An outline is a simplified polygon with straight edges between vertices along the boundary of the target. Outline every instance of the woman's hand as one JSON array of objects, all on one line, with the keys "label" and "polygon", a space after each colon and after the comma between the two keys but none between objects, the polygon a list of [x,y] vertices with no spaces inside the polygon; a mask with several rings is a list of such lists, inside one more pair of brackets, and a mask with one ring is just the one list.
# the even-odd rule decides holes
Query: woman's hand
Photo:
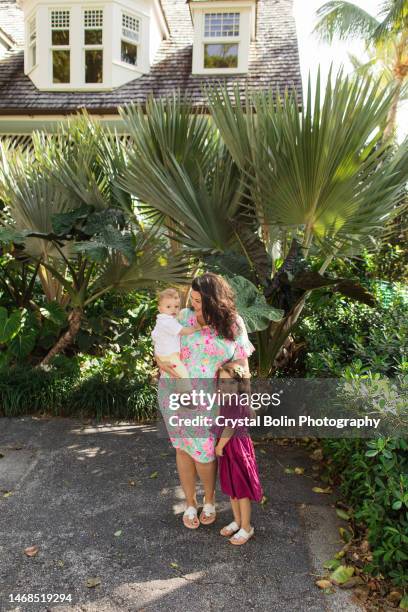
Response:
[{"label": "woman's hand", "polygon": [[216,456],[222,457],[223,455],[223,447],[218,444],[215,447],[215,452]]}]

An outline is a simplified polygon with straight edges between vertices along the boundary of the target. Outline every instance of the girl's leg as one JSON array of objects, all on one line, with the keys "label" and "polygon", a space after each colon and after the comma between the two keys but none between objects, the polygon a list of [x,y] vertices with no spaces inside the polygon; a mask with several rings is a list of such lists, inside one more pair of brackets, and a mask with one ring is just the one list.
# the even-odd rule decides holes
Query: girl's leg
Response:
[{"label": "girl's leg", "polygon": [[[204,489],[205,503],[213,504],[215,500],[215,488],[216,480],[217,462],[215,459],[214,461],[207,463],[196,462],[196,469]],[[209,524],[213,523],[215,519],[215,515],[211,514],[206,516],[203,512],[200,516],[200,521],[204,524]]]},{"label": "girl's leg", "polygon": [[241,520],[241,528],[242,528],[249,532],[251,528],[251,502],[249,498],[243,498],[238,500],[240,512]]},{"label": "girl's leg", "polygon": [[239,500],[236,498],[230,498],[231,505],[234,518],[234,521],[239,525],[237,526],[241,526],[241,517]]},{"label": "girl's leg", "polygon": [[[189,454],[182,450],[176,448],[176,462],[181,486],[185,495],[187,506],[192,506],[197,507],[196,490],[196,466],[195,462]],[[189,519],[185,517],[185,521],[192,525],[198,525],[198,519]]]}]

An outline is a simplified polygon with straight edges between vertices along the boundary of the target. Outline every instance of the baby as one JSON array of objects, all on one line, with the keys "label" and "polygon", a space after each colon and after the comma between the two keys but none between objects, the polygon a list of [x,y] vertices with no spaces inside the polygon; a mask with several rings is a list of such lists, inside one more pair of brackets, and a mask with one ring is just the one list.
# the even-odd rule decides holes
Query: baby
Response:
[{"label": "baby", "polygon": [[180,296],[176,289],[169,288],[162,291],[158,294],[158,307],[159,313],[157,317],[155,326],[151,334],[154,346],[154,353],[164,364],[170,366],[173,370],[175,378],[188,379],[189,377],[188,371],[180,359],[180,336],[191,334],[202,328],[200,326],[192,327],[184,327],[176,320],[180,310]]}]

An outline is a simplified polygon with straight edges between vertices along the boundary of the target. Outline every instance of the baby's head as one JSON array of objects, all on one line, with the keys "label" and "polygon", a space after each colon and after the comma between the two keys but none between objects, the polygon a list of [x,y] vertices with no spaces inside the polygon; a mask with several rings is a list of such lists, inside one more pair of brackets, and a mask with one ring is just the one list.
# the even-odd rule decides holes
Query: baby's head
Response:
[{"label": "baby's head", "polygon": [[180,296],[177,290],[172,288],[169,288],[162,291],[158,294],[158,309],[161,314],[167,314],[171,316],[177,316],[180,311]]}]

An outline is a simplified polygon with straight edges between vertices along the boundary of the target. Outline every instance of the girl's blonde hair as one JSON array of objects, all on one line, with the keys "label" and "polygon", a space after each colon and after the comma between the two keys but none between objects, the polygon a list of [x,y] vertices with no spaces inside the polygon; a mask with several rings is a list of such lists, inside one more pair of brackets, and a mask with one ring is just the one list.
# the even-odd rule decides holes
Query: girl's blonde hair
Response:
[{"label": "girl's blonde hair", "polygon": [[250,375],[249,371],[240,364],[232,362],[227,362],[219,368],[218,373],[218,378],[221,371],[228,374],[231,378],[238,382],[238,393],[246,393],[250,394]]}]

